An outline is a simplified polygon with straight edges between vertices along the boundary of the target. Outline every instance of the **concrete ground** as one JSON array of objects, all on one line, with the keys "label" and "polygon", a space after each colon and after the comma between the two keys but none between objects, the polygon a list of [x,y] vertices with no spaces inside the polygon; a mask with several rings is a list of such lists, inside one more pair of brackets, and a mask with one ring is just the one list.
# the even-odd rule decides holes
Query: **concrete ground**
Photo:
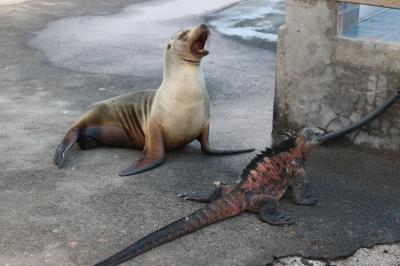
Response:
[{"label": "concrete ground", "polygon": [[298,256],[281,258],[273,263],[273,266],[329,266],[358,266],[362,265],[375,266],[380,265],[385,266],[390,265],[394,265],[398,266],[400,258],[400,244],[393,244],[391,245],[377,245],[370,249],[368,248],[362,248],[356,251],[352,256],[335,260],[331,260],[323,261],[312,259],[306,259]]},{"label": "concrete ground", "polygon": [[[131,177],[118,177],[117,173],[140,155],[140,151],[118,149],[72,150],[65,169],[59,170],[52,163],[54,149],[67,129],[91,103],[132,91],[159,87],[162,71],[162,48],[165,39],[178,28],[204,22],[203,14],[210,11],[199,5],[199,12],[187,18],[182,14],[159,12],[157,21],[144,14],[159,4],[129,0],[112,1],[39,0],[33,1],[0,1],[0,265],[90,265],[110,255],[152,231],[199,208],[201,204],[183,201],[175,196],[180,192],[210,189],[214,180],[233,182],[255,153],[232,156],[208,157],[202,154],[197,143],[167,154],[167,163],[151,171]],[[350,255],[360,247],[370,247],[379,243],[392,243],[400,240],[400,200],[397,196],[400,186],[400,154],[361,149],[341,143],[322,147],[307,162],[313,191],[321,197],[321,204],[315,207],[295,207],[285,198],[282,203],[282,209],[296,219],[295,226],[274,227],[260,222],[256,215],[245,214],[219,223],[155,249],[131,261],[126,265],[264,265],[291,255],[331,260]],[[273,52],[225,37],[214,31],[208,47],[211,52],[204,60],[204,71],[212,104],[211,144],[218,147],[255,147],[258,151],[270,143],[275,60]],[[394,265],[399,264],[398,247],[394,244],[388,254],[392,254]]]}]

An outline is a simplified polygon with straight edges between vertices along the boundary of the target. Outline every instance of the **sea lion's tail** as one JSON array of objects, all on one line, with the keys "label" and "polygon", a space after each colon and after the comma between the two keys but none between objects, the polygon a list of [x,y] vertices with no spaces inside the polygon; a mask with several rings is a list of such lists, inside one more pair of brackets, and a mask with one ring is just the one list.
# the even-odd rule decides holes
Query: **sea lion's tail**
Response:
[{"label": "sea lion's tail", "polygon": [[76,127],[73,127],[67,132],[62,142],[57,146],[54,158],[54,164],[58,166],[58,168],[61,168],[66,159],[66,155],[69,149],[77,142],[80,135],[80,129]]}]

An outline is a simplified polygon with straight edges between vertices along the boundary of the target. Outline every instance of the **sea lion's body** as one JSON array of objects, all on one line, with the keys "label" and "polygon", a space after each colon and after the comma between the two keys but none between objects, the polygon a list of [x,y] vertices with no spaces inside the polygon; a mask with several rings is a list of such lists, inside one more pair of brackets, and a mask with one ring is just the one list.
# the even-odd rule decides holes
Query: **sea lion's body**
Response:
[{"label": "sea lion's body", "polygon": [[145,171],[162,163],[164,159],[164,151],[181,147],[196,139],[200,141],[203,151],[210,154],[229,154],[247,152],[255,149],[237,150],[214,150],[209,148],[208,139],[210,115],[209,108],[209,99],[200,63],[201,58],[209,53],[203,49],[208,35],[207,26],[201,25],[183,32],[179,32],[179,36],[175,35],[166,46],[163,81],[157,90],[139,91],[109,99],[92,105],[89,109],[72,127],[67,133],[63,141],[56,150],[55,164],[61,167],[65,159],[65,154],[76,141],[82,149],[87,149],[102,146],[110,146],[143,149],[144,156],[119,175],[130,175]]},{"label": "sea lion's body", "polygon": [[[120,128],[125,132],[130,141],[128,147],[133,147],[141,150],[144,146],[146,130],[150,115],[152,105],[156,91],[154,90],[143,91],[135,92],[113,98],[91,105],[86,113],[74,124],[72,128],[90,128],[94,129],[107,128]],[[85,140],[80,143],[82,148],[85,148]],[[109,146],[115,146],[111,142]]]},{"label": "sea lion's body", "polygon": [[[91,105],[88,110],[77,122],[73,127],[82,128],[104,128],[115,127],[123,129],[131,142],[131,146],[135,148],[144,148],[146,137],[149,137],[149,133],[150,123],[156,124],[162,127],[164,138],[164,146],[166,150],[176,149],[189,143],[198,137],[207,125],[210,119],[208,94],[203,84],[191,84],[191,88],[187,88],[188,84],[178,82],[173,88],[177,91],[177,87],[182,86],[179,93],[179,97],[170,97],[171,91],[167,85],[162,84],[159,89],[153,90],[139,91],[119,96]],[[85,148],[85,143],[82,143],[82,148]],[[188,94],[182,91],[190,92]]]}]

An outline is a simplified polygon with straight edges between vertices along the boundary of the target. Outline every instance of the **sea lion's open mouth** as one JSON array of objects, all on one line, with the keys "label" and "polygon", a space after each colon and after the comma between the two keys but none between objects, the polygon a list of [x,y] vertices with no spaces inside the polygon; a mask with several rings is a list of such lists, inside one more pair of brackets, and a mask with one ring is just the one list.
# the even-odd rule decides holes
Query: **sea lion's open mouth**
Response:
[{"label": "sea lion's open mouth", "polygon": [[210,52],[204,49],[206,41],[207,41],[209,33],[209,30],[207,26],[203,24],[202,23],[199,27],[197,37],[195,38],[194,39],[191,46],[191,50],[192,54],[198,57],[202,57],[207,55]]}]

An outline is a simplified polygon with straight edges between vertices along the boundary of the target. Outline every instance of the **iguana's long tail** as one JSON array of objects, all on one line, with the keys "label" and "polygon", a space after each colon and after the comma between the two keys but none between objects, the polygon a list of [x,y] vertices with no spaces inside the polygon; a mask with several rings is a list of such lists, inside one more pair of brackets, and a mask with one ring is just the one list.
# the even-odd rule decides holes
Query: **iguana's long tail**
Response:
[{"label": "iguana's long tail", "polygon": [[211,224],[239,214],[244,210],[244,199],[237,193],[233,192],[209,204],[203,208],[158,230],[139,240],[118,253],[95,265],[96,266],[109,266],[116,265],[133,258],[153,248],[178,238],[182,236],[193,232],[206,226]]}]

